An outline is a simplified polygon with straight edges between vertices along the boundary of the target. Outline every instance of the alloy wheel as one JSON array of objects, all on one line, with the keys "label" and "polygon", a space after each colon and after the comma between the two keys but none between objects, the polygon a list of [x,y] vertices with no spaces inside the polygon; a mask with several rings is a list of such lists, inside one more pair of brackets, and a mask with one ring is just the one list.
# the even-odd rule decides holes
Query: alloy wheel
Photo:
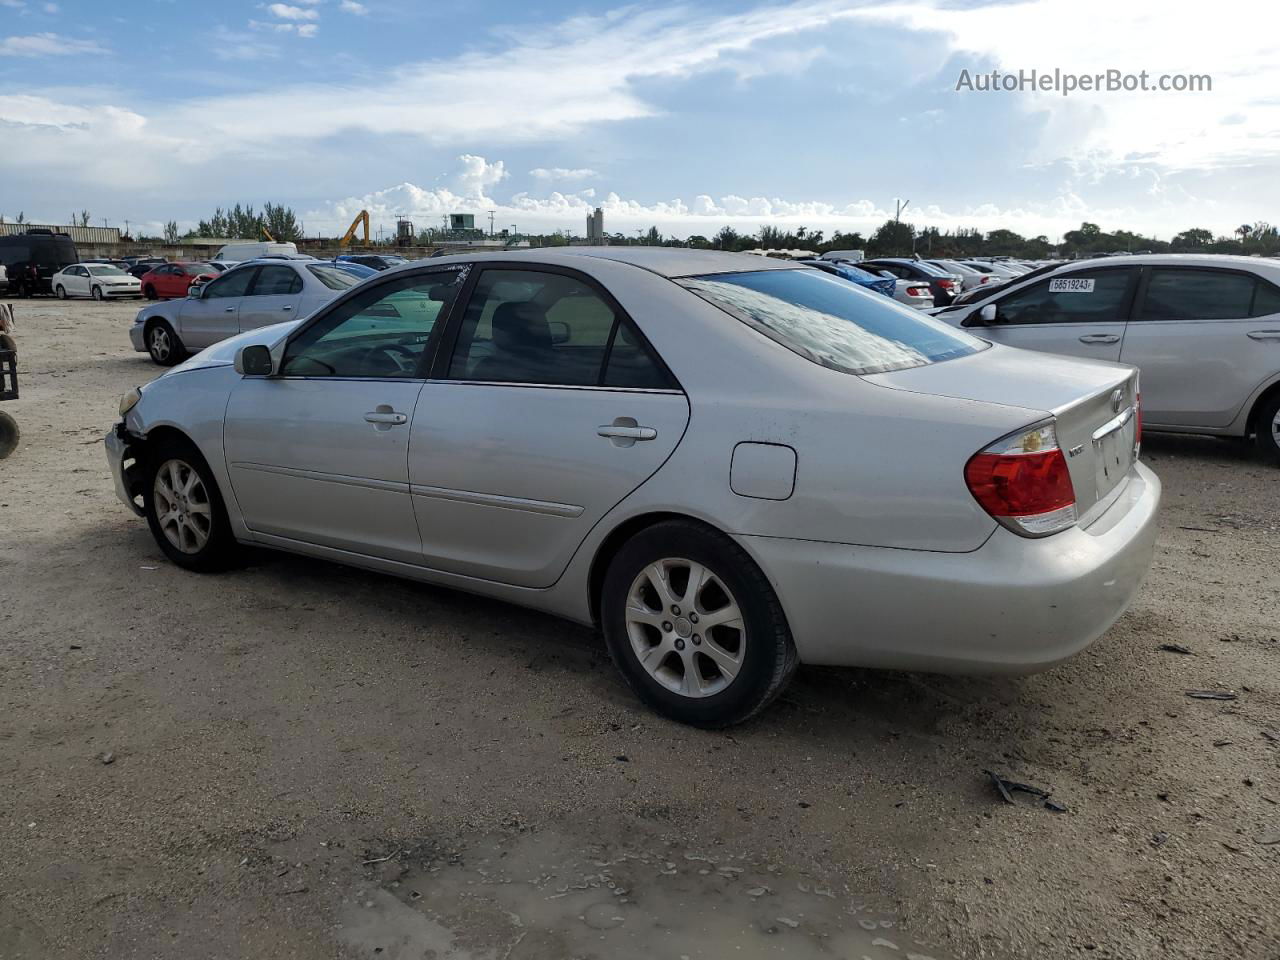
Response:
[{"label": "alloy wheel", "polygon": [[164,363],[169,359],[172,348],[172,342],[168,331],[164,326],[156,325],[149,334],[149,345],[151,354],[157,362]]},{"label": "alloy wheel", "polygon": [[707,565],[687,559],[671,558],[650,563],[636,576],[628,593],[625,614],[627,635],[638,662],[651,677],[672,692],[694,699],[711,696],[726,690],[742,667],[748,639],[740,606],[722,580]]},{"label": "alloy wheel", "polygon": [[1273,441],[1278,449],[1280,446],[1280,409],[1278,409],[1272,420],[1271,429]]},{"label": "alloy wheel", "polygon": [[208,542],[212,529],[212,510],[207,490],[197,471],[184,460],[170,459],[162,464],[156,474],[153,488],[155,513],[159,527],[170,544],[183,553],[198,554]]}]

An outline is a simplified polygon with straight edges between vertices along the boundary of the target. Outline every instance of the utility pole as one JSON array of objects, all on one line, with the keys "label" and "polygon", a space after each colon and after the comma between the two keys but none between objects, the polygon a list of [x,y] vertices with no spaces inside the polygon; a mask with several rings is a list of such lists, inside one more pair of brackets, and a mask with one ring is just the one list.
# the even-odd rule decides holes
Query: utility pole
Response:
[{"label": "utility pole", "polygon": [[494,223],[495,211],[491,209],[488,213],[490,224],[489,238],[492,239],[494,236]]}]

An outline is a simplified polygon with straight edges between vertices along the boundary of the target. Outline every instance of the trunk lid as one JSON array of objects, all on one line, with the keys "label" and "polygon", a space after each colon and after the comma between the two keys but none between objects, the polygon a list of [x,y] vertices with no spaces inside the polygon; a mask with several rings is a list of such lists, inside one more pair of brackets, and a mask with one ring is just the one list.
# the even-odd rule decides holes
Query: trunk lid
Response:
[{"label": "trunk lid", "polygon": [[1073,358],[994,345],[990,349],[969,356],[913,368],[865,376],[864,380],[889,388],[1022,408],[1027,411],[1028,425],[1053,415],[1058,439],[1067,463],[1076,497],[1079,522],[1084,527],[1121,494],[1136,456],[1136,403],[1138,391],[1138,371],[1132,367],[1113,363]]}]

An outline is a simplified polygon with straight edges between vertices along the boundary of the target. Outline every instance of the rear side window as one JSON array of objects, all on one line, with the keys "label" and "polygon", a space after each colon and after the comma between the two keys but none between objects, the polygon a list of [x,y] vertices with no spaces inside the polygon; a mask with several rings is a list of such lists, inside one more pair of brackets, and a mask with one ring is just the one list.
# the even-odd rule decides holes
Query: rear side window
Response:
[{"label": "rear side window", "polygon": [[314,265],[308,265],[307,269],[314,276],[326,287],[333,290],[341,290],[355,285],[360,279],[341,269],[333,267]]},{"label": "rear side window", "polygon": [[1252,275],[1207,269],[1167,269],[1157,268],[1152,270],[1142,305],[1135,320],[1175,320],[1188,319],[1211,320],[1249,318],[1254,295],[1255,281]]},{"label": "rear side window", "polygon": [[760,271],[692,277],[676,282],[792,351],[820,365],[851,374],[869,374],[925,365],[971,354],[986,348],[986,343],[856,285],[813,269]]},{"label": "rear side window", "polygon": [[1084,270],[1044,279],[1038,283],[996,301],[998,309],[997,322],[1003,324],[1021,324],[1123,322],[1127,312],[1131,284],[1137,273],[1133,268],[1088,271]]},{"label": "rear side window", "polygon": [[579,386],[609,386],[639,388],[671,388],[675,386],[663,366],[630,325],[588,282],[575,276],[534,270],[487,269],[481,273],[464,315],[448,373],[451,379],[492,382]]},{"label": "rear side window", "polygon": [[292,268],[280,266],[263,266],[260,271],[252,292],[254,296],[289,295],[300,293],[303,285],[301,278]]},{"label": "rear side window", "polygon": [[1280,289],[1262,279],[1258,279],[1251,315],[1255,317],[1264,316],[1280,313]]}]

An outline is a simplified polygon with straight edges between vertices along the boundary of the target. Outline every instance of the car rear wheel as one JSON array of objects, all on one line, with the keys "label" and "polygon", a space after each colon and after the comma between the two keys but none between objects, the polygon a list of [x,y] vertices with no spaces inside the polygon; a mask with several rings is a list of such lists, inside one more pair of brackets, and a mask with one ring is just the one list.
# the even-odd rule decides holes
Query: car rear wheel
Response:
[{"label": "car rear wheel", "polygon": [[163,366],[173,366],[184,358],[185,350],[169,324],[163,321],[155,321],[146,327],[145,337],[148,353],[156,364]]},{"label": "car rear wheel", "polygon": [[62,285],[58,285],[55,292],[58,299],[65,300],[67,299],[67,294],[64,287]]},{"label": "car rear wheel", "polygon": [[630,686],[645,703],[670,718],[699,727],[722,727],[742,722],[764,708],[783,690],[799,663],[782,608],[767,578],[738,544],[709,528],[687,521],[667,521],[645,529],[628,541],[611,561],[605,577],[601,599],[602,626],[610,654]]},{"label": "car rear wheel", "polygon": [[101,287],[96,285],[92,289],[92,296],[94,300],[101,301],[105,298]]},{"label": "car rear wheel", "polygon": [[146,481],[143,486],[144,511],[151,531],[157,543],[171,561],[184,568],[204,572],[225,569],[234,562],[238,548],[231,531],[225,508],[214,478],[205,460],[193,444],[184,440],[163,441],[151,453]]},{"label": "car rear wheel", "polygon": [[1280,392],[1277,392],[1261,406],[1256,422],[1256,444],[1263,456],[1280,465]]}]

